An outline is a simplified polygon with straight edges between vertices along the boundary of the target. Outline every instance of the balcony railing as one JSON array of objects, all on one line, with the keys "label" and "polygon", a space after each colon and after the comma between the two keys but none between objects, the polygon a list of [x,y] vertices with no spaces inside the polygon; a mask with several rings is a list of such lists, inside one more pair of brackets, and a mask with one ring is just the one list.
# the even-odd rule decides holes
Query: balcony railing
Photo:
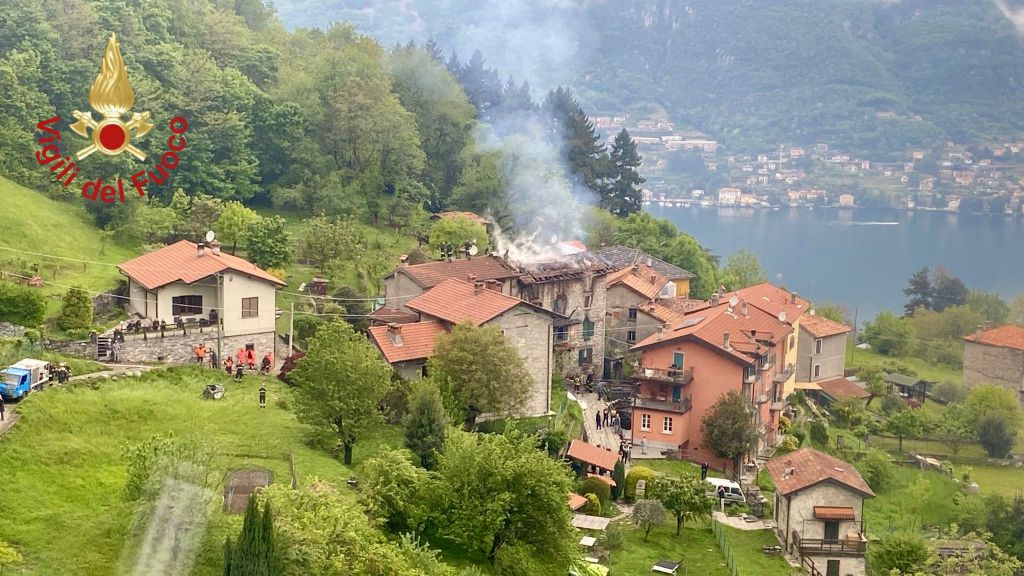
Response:
[{"label": "balcony railing", "polygon": [[678,401],[667,399],[637,396],[634,401],[634,406],[638,408],[645,408],[682,413],[688,412],[692,407],[692,403],[690,397],[683,397]]},{"label": "balcony railing", "polygon": [[794,373],[795,369],[793,365],[789,365],[782,371],[777,374],[772,380],[775,383],[783,383],[787,381]]},{"label": "balcony railing", "polygon": [[851,554],[863,554],[866,552],[867,542],[864,538],[834,539],[817,539],[803,538],[798,540],[797,545],[802,553],[828,553]]},{"label": "balcony railing", "polygon": [[686,384],[693,380],[693,369],[681,369],[671,368],[665,369],[645,367],[640,367],[634,374],[634,378],[652,381],[668,382],[676,384]]}]

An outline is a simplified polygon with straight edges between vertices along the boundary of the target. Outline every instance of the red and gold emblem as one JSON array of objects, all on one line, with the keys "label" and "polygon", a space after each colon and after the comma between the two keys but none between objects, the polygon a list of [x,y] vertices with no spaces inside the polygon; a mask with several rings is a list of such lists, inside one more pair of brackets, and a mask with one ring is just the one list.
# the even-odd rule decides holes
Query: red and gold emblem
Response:
[{"label": "red and gold emblem", "polygon": [[73,114],[77,121],[69,127],[82,137],[91,139],[92,143],[77,152],[76,158],[80,160],[97,151],[112,156],[127,151],[140,161],[145,160],[147,154],[132,144],[132,138],[140,138],[153,128],[149,112],[134,113],[127,123],[121,119],[133,107],[135,100],[134,91],[129,83],[126,69],[115,34],[111,34],[102,61],[99,74],[92,85],[89,94],[89,103],[92,109],[103,116],[99,121],[94,120],[92,113],[75,110]]}]

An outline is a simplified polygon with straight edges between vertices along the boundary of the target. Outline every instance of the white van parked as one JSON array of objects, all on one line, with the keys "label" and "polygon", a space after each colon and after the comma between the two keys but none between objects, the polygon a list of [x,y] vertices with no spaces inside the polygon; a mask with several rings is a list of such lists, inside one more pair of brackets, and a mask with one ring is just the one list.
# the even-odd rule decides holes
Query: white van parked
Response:
[{"label": "white van parked", "polygon": [[724,498],[726,503],[745,504],[745,498],[739,484],[733,481],[725,479],[708,477],[705,481],[712,485],[707,495],[718,500],[718,491],[719,487],[724,488]]}]

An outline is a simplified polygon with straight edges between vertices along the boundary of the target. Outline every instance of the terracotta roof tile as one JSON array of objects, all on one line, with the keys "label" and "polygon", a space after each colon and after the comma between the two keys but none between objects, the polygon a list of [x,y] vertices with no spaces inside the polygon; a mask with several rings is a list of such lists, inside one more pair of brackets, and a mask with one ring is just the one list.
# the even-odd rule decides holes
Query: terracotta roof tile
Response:
[{"label": "terracotta roof tile", "polygon": [[614,452],[582,441],[574,438],[566,455],[569,458],[590,464],[609,471],[613,470],[618,459],[618,455]]},{"label": "terracotta roof tile", "polygon": [[643,265],[625,268],[609,276],[607,284],[608,288],[621,284],[626,286],[647,299],[653,299],[657,297],[669,280],[656,272],[653,268]]},{"label": "terracotta roof tile", "polygon": [[609,476],[601,475],[592,473],[588,473],[587,476],[591,478],[596,478],[606,483],[611,487],[616,487],[616,482]]},{"label": "terracotta roof tile", "polygon": [[838,399],[847,397],[866,398],[870,396],[870,392],[844,377],[839,377],[833,379],[817,383],[822,391],[834,399]]},{"label": "terracotta roof tile", "polygon": [[119,265],[119,269],[134,280],[148,289],[153,290],[177,281],[191,284],[217,273],[231,270],[264,280],[278,286],[286,286],[284,282],[253,264],[241,258],[223,252],[215,255],[208,247],[202,256],[197,256],[197,244],[186,240],[181,241],[129,260]]},{"label": "terracotta roof tile", "polygon": [[779,493],[785,495],[807,488],[825,481],[834,481],[868,497],[873,497],[874,493],[854,467],[848,463],[812,448],[803,448],[791,453],[773,458],[766,463],[766,467]]},{"label": "terracotta roof tile", "polygon": [[[692,337],[703,341],[720,351],[748,365],[752,360],[749,354],[762,354],[767,350],[760,341],[769,340],[778,344],[792,331],[792,327],[780,321],[770,314],[752,305],[747,305],[747,314],[743,315],[743,304],[738,302],[735,308],[727,303],[685,315],[682,322],[674,325],[663,334],[655,334],[635,345],[632,349],[636,350],[655,346],[681,338]],[[725,332],[730,335],[730,346],[727,350],[723,345]]]},{"label": "terracotta roof tile", "polygon": [[811,315],[809,314],[802,317],[800,323],[800,327],[807,330],[810,334],[816,338],[822,338],[851,332],[852,328],[846,325],[818,315]]},{"label": "terracotta roof tile", "polygon": [[369,314],[368,317],[375,322],[405,324],[419,321],[419,315],[415,313],[386,306],[382,306]]},{"label": "terracotta roof tile", "polygon": [[1024,351],[1024,327],[1010,324],[996,327],[983,331],[980,336],[973,334],[964,338],[966,341],[1019,350]]},{"label": "terracotta roof tile", "polygon": [[575,511],[578,510],[587,504],[588,502],[587,498],[583,496],[573,493],[569,493],[568,504],[571,510]]},{"label": "terracotta roof tile", "polygon": [[433,321],[404,324],[396,326],[399,331],[397,334],[389,334],[389,326],[377,326],[369,328],[370,337],[380,350],[388,363],[394,363],[431,357],[438,336],[445,332],[443,324]]},{"label": "terracotta roof tile", "polygon": [[648,302],[638,306],[639,309],[660,321],[673,326],[676,326],[685,320],[685,314],[672,309],[657,302]]},{"label": "terracotta roof tile", "polygon": [[492,256],[484,256],[466,259],[459,259],[451,261],[439,261],[400,267],[392,274],[405,274],[421,287],[425,289],[432,288],[446,279],[455,278],[466,281],[470,276],[475,276],[476,281],[495,280],[502,280],[520,277],[521,273],[498,257]]},{"label": "terracotta roof tile", "polygon": [[671,298],[660,299],[659,303],[675,311],[685,314],[709,308],[712,306],[710,301],[704,300],[677,297]]},{"label": "terracotta roof tile", "polygon": [[[767,282],[736,291],[733,294],[777,318],[780,312],[786,313],[786,322],[791,324],[811,307],[809,302],[799,297],[794,298],[797,302],[793,303],[793,294],[780,287],[775,286]],[[721,299],[728,300],[731,295],[726,293]]]},{"label": "terracotta roof tile", "polygon": [[456,324],[467,321],[480,325],[506,312],[519,305],[529,305],[519,299],[461,280],[449,279],[443,281],[431,289],[405,304],[410,309]]},{"label": "terracotta roof tile", "polygon": [[851,507],[816,506],[813,506],[813,512],[814,518],[824,520],[839,520],[852,521],[856,520],[855,510]]}]

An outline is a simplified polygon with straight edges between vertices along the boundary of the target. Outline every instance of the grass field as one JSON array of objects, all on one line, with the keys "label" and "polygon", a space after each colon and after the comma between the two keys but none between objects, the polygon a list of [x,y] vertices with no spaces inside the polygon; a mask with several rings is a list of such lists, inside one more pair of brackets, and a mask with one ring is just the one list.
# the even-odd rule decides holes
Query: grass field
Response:
[{"label": "grass field", "polygon": [[[104,291],[114,287],[121,276],[115,266],[100,264],[84,264],[79,262],[41,257],[23,252],[44,253],[73,259],[117,264],[138,254],[130,247],[114,242],[99,231],[85,211],[82,202],[53,200],[41,193],[21,186],[0,176],[0,196],[4,197],[5,211],[10,217],[5,219],[3,232],[0,236],[0,266],[6,271],[18,273],[36,263],[40,266],[39,273],[47,284],[42,290],[48,296],[63,294],[67,288],[58,285],[77,285],[92,291]],[[59,302],[53,298],[48,298],[48,313],[53,316],[59,309]]]},{"label": "grass field", "polygon": [[958,383],[962,381],[962,370],[939,364],[932,363],[922,359],[910,357],[894,357],[883,355],[873,351],[858,349],[853,346],[848,346],[846,366],[850,368],[858,368],[869,365],[876,365],[881,367],[902,365],[914,371],[919,378],[936,382],[944,381]]},{"label": "grass field", "polygon": [[[137,442],[157,434],[194,435],[213,446],[217,453],[214,466],[221,473],[251,464],[273,470],[276,482],[290,482],[287,454],[293,454],[300,483],[314,476],[340,483],[352,472],[322,450],[307,445],[308,428],[295,420],[293,413],[276,405],[277,398],[290,398],[289,391],[275,379],[265,379],[269,397],[267,409],[258,408],[257,391],[261,378],[253,376],[235,384],[219,371],[189,368],[152,372],[138,379],[102,383],[99,388],[53,388],[31,396],[17,406],[23,420],[0,439],[0,468],[4,484],[0,494],[0,538],[14,544],[26,558],[25,574],[43,576],[87,576],[114,573],[124,547],[133,511],[122,495],[126,470],[120,453],[125,442]],[[221,572],[223,538],[238,527],[239,518],[219,513],[220,497],[214,497],[215,510],[208,525],[194,575],[215,576]],[[355,446],[354,461],[358,463],[386,443],[398,447],[402,441],[394,429],[386,429],[379,437],[363,439]],[[199,398],[204,385],[215,381],[227,387],[227,396],[219,402]]]},{"label": "grass field", "polygon": [[610,569],[612,575],[640,575],[650,573],[651,566],[659,560],[683,561],[686,566],[686,574],[705,576],[729,576],[729,571],[709,525],[692,524],[684,527],[680,536],[676,538],[674,521],[669,521],[663,526],[652,531],[647,542],[643,541],[643,532],[627,523],[622,524],[625,537],[622,548],[611,553]]},{"label": "grass field", "polygon": [[725,540],[728,545],[728,549],[734,560],[739,574],[743,575],[772,576],[787,576],[804,574],[800,569],[791,567],[785,559],[780,556],[769,556],[763,553],[762,546],[768,545],[779,546],[779,541],[771,530],[758,530],[746,531],[723,526]]}]

